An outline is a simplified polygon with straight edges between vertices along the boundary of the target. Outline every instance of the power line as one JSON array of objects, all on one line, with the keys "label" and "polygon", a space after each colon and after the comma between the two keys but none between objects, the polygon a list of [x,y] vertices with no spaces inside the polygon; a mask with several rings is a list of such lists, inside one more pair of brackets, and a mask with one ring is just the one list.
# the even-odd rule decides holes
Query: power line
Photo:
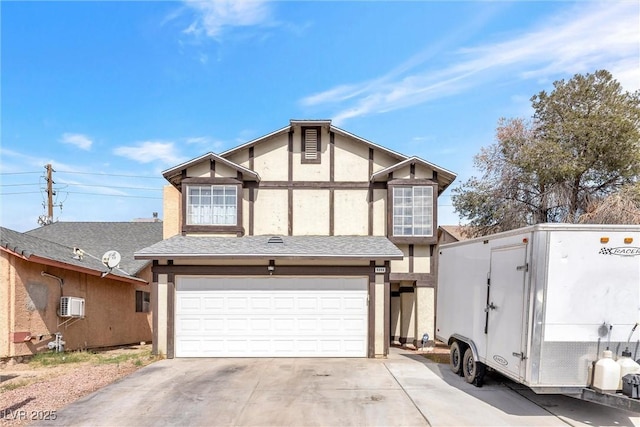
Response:
[{"label": "power line", "polygon": [[38,171],[36,172],[0,172],[0,175],[11,175],[28,174],[38,174],[42,173]]},{"label": "power line", "polygon": [[114,197],[139,198],[146,199],[151,199],[162,200],[162,198],[160,197],[142,196],[126,195],[110,194],[94,193],[80,192],[75,192],[65,191],[66,193],[71,194],[78,194],[87,195],[98,196],[103,197],[101,196]]},{"label": "power line", "polygon": [[42,192],[38,191],[31,191],[27,192],[18,192],[4,193],[0,193],[0,196],[9,195],[29,194],[39,194]]},{"label": "power line", "polygon": [[63,184],[69,186],[93,187],[106,188],[129,189],[143,190],[156,191],[163,191],[159,188],[143,187],[119,186],[91,184],[69,183],[65,182],[59,182],[59,184]]},{"label": "power line", "polygon": [[20,186],[25,186],[40,185],[40,183],[22,183],[20,184],[0,184],[0,187]]},{"label": "power line", "polygon": [[62,173],[74,174],[87,175],[95,175],[106,176],[129,177],[134,178],[155,179],[164,179],[164,177],[156,177],[140,175],[117,174],[102,173],[92,172],[86,172],[66,171],[59,170],[55,172]]}]

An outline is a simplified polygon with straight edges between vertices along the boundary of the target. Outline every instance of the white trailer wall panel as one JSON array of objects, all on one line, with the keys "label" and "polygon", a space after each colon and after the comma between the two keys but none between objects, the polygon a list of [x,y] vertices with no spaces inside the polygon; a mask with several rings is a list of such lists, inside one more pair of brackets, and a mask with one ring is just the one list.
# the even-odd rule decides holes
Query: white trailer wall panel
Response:
[{"label": "white trailer wall panel", "polygon": [[[478,361],[540,392],[562,392],[583,387],[587,384],[589,363],[597,359],[599,330],[602,325],[611,325],[611,348],[615,351],[619,344],[623,349],[634,325],[640,321],[640,226],[541,224],[523,229],[441,246],[440,250],[437,295],[436,337],[446,342],[455,336],[472,343]],[[631,341],[631,351],[640,337],[639,327]],[[601,337],[600,352],[607,346],[607,337]]]}]

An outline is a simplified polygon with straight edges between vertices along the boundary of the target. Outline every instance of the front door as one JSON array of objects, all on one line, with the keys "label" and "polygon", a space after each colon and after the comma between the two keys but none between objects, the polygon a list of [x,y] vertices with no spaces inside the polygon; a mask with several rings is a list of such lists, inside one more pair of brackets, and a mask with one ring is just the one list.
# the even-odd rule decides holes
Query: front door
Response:
[{"label": "front door", "polygon": [[524,353],[523,337],[524,333],[525,291],[525,275],[527,270],[526,259],[526,245],[492,249],[486,313],[487,349],[486,364],[517,379],[522,378],[524,374],[524,365],[523,361]]}]

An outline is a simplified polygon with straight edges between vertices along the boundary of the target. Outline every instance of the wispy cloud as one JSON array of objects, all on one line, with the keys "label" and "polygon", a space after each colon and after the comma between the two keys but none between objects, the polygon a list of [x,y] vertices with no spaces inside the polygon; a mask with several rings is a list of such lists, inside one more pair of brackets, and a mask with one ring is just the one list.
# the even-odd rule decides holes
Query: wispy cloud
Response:
[{"label": "wispy cloud", "polygon": [[155,162],[160,162],[164,164],[177,164],[185,160],[179,154],[174,143],[169,141],[144,141],[139,142],[132,146],[122,146],[114,149],[114,154],[131,159],[144,164]]},{"label": "wispy cloud", "polygon": [[577,73],[592,72],[599,68],[607,68],[629,91],[640,88],[638,53],[640,34],[637,2],[621,2],[583,3],[549,19],[542,24],[509,40],[465,48],[451,54],[449,67],[434,69],[426,66],[429,55],[417,55],[384,75],[364,82],[338,86],[309,96],[301,100],[302,106],[338,106],[332,120],[338,124],[350,118],[400,109],[460,93],[483,84],[510,79],[535,79],[543,81]]},{"label": "wispy cloud", "polygon": [[93,142],[88,136],[82,134],[74,133],[64,133],[60,139],[60,142],[67,144],[73,145],[83,150],[87,151],[91,149]]},{"label": "wispy cloud", "polygon": [[244,27],[260,25],[267,23],[270,17],[270,9],[266,1],[260,0],[210,0],[204,1],[188,0],[184,3],[192,9],[196,11],[196,18],[183,32],[186,34],[197,36],[205,35],[212,38],[218,38],[225,29],[235,27]]}]

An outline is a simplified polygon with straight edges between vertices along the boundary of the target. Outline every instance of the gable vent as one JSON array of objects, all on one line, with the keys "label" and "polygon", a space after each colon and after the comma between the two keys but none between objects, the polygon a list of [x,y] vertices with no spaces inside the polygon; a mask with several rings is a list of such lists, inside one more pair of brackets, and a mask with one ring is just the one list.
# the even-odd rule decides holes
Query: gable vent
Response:
[{"label": "gable vent", "polygon": [[274,237],[270,237],[267,242],[269,244],[283,244],[284,242],[282,238],[283,237],[277,236],[272,236]]},{"label": "gable vent", "polygon": [[304,149],[305,151],[304,156],[306,160],[314,160],[318,158],[318,132],[316,128],[312,129],[305,129],[305,145]]}]

